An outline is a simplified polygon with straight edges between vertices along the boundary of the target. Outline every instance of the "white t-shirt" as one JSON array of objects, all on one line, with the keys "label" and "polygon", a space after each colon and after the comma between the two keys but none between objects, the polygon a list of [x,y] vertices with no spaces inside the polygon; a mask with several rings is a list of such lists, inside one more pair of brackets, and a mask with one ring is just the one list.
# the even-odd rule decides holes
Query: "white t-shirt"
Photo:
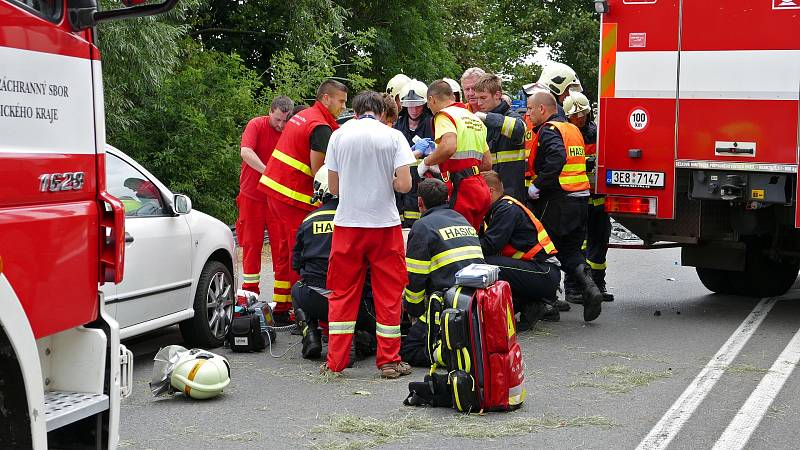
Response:
[{"label": "white t-shirt", "polygon": [[335,226],[369,228],[382,228],[396,226],[401,223],[395,200],[393,182],[395,170],[400,167],[414,163],[416,159],[411,151],[407,141],[401,132],[389,127],[377,120],[366,118],[348,121],[331,135],[326,153],[325,162],[329,170],[337,172],[339,179],[339,204],[334,219]]}]

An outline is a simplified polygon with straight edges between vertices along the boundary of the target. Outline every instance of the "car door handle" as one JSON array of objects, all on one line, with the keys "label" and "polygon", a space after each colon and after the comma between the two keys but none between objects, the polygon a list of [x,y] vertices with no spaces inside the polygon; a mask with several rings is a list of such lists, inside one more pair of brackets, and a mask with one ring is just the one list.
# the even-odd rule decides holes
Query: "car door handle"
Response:
[{"label": "car door handle", "polygon": [[130,243],[134,242],[134,237],[127,232],[125,232],[125,243]]}]

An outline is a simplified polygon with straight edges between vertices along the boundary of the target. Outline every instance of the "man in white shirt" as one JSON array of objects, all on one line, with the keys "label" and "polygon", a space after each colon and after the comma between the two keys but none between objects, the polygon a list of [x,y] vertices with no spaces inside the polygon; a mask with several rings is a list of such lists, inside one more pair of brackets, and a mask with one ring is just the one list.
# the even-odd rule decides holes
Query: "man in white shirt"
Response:
[{"label": "man in white shirt", "polygon": [[321,368],[321,372],[340,372],[348,365],[352,340],[367,268],[370,269],[375,305],[378,346],[376,364],[384,378],[394,378],[411,373],[411,368],[399,357],[401,306],[402,292],[408,282],[400,217],[395,202],[395,192],[406,193],[411,187],[410,165],[416,161],[403,134],[385,125],[380,120],[385,108],[381,94],[366,90],[355,97],[352,105],[357,118],[347,122],[332,134],[324,162],[329,170],[329,188],[332,194],[339,196],[340,200],[335,216],[327,284],[332,293],[329,299],[329,341],[327,361]]}]

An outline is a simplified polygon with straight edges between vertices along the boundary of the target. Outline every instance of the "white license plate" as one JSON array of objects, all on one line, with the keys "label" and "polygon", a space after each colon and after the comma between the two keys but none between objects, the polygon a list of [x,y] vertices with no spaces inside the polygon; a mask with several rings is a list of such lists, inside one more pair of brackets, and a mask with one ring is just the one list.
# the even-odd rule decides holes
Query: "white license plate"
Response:
[{"label": "white license plate", "polygon": [[626,171],[614,170],[606,170],[606,184],[614,186],[644,188],[663,188],[665,184],[665,176],[663,172]]}]

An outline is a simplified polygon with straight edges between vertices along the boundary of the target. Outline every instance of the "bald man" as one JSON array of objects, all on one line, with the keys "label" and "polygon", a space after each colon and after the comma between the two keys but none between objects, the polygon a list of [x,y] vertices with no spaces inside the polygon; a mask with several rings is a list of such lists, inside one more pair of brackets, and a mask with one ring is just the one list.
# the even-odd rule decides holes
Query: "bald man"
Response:
[{"label": "bald man", "polygon": [[589,181],[586,174],[585,145],[581,132],[577,127],[559,118],[556,99],[550,92],[537,91],[528,99],[527,112],[538,138],[534,162],[535,177],[528,191],[528,195],[534,202],[534,212],[540,219],[558,251],[557,256],[565,273],[574,275],[580,286],[584,300],[584,321],[593,321],[600,315],[603,296],[589,274],[581,248],[585,236],[588,211],[586,207],[590,193]]}]

